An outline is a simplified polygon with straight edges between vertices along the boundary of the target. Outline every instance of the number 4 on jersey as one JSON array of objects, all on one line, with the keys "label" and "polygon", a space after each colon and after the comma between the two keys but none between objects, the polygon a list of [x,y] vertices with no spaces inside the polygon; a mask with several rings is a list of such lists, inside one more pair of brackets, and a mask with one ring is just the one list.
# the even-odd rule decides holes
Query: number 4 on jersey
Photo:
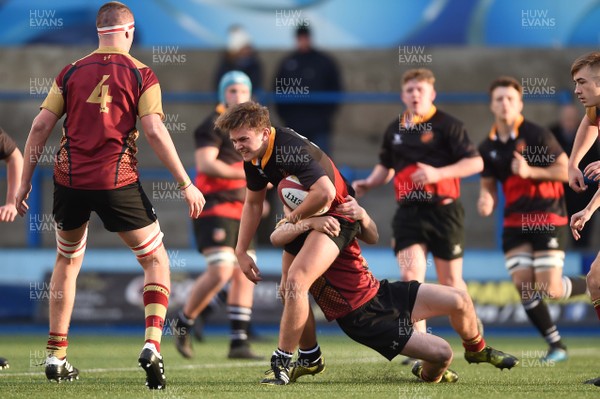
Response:
[{"label": "number 4 on jersey", "polygon": [[108,113],[109,111],[107,104],[108,103],[112,102],[112,96],[108,95],[109,85],[102,84],[111,76],[109,75],[103,75],[102,79],[96,86],[88,98],[86,102],[91,103],[100,104],[100,112]]}]

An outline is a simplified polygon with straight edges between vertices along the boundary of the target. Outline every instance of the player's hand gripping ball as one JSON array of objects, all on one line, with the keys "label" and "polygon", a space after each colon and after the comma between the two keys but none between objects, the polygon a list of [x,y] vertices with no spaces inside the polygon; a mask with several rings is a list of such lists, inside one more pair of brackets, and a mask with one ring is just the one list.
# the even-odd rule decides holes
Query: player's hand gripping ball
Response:
[{"label": "player's hand gripping ball", "polygon": [[[308,192],[300,182],[296,176],[291,175],[281,180],[277,187],[278,195],[283,204],[293,210],[297,208],[304,200],[308,194]],[[312,216],[317,216],[326,213],[329,209],[329,207],[324,207]]]}]

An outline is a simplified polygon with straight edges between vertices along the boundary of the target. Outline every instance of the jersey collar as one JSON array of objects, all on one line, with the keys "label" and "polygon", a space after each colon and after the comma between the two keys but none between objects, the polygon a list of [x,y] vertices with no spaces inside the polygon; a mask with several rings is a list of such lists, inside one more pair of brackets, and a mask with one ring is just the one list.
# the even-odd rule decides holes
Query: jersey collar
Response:
[{"label": "jersey collar", "polygon": [[117,47],[111,46],[102,46],[104,47],[100,47],[92,53],[99,54],[108,54],[106,53],[112,54],[116,53],[125,55],[129,55],[129,53],[123,49]]},{"label": "jersey collar", "polygon": [[[519,136],[519,129],[524,120],[524,119],[523,115],[520,115],[517,120],[513,129],[510,134],[510,139],[514,140],[515,139]],[[497,128],[495,124],[491,127],[489,134],[489,139],[493,141],[497,141],[498,139]]]},{"label": "jersey collar", "polygon": [[265,154],[262,158],[255,158],[251,161],[255,166],[259,167],[264,170],[265,167],[269,160],[272,155],[276,133],[275,127],[271,127],[270,132],[268,144]]},{"label": "jersey collar", "polygon": [[434,115],[436,113],[437,109],[433,104],[429,111],[426,115],[422,116],[405,112],[402,115],[401,120],[401,124],[405,129],[409,126],[413,126],[420,123],[424,123],[431,119]]}]

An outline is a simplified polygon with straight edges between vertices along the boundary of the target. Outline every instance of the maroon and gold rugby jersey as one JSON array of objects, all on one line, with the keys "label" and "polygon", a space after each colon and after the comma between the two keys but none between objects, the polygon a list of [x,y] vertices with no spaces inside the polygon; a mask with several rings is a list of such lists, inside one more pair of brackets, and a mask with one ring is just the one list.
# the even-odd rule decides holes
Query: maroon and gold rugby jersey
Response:
[{"label": "maroon and gold rugby jersey", "polygon": [[[208,176],[197,171],[195,182],[197,187],[202,187],[206,203],[200,217],[209,217],[216,216],[240,220],[245,196],[246,179],[228,179]],[[216,147],[219,151],[216,159],[243,171],[243,161],[241,156],[235,149],[228,135],[215,128],[215,121],[225,109],[221,103],[215,111],[208,117],[203,122],[195,131],[195,139],[196,149],[207,147]]]},{"label": "maroon and gold rugby jersey", "polygon": [[160,87],[157,78],[151,69],[120,49],[112,47],[102,47],[85,57],[65,67],[56,78],[52,88],[41,106],[59,117],[66,113],[60,146],[56,157],[54,176],[56,183],[72,188],[101,190],[118,188],[138,181],[137,161],[135,156],[137,151],[136,140],[139,134],[136,128],[136,118],[155,113],[164,118],[162,108]]},{"label": "maroon and gold rugby jersey", "polygon": [[557,226],[565,226],[568,222],[564,194],[563,183],[558,181],[547,181],[528,179],[524,179],[512,173],[511,166],[514,151],[521,153],[531,167],[547,167],[553,164],[563,151],[553,134],[540,126],[523,119],[517,123],[514,131],[506,143],[499,139],[494,125],[491,130],[488,138],[481,143],[479,150],[484,161],[484,169],[480,176],[494,178],[501,182],[505,198],[504,217],[504,227],[523,227],[524,223],[532,227],[550,224]]},{"label": "maroon and gold rugby jersey", "polygon": [[293,175],[297,176],[301,184],[308,190],[321,176],[327,176],[334,185],[336,190],[336,195],[327,214],[337,216],[355,222],[342,215],[336,214],[333,210],[340,204],[345,203],[345,197],[349,195],[349,190],[347,182],[343,177],[331,159],[321,150],[306,138],[289,128],[272,128],[266,153],[262,158],[243,163],[246,176],[247,188],[253,191],[259,191],[265,188],[269,182],[276,188],[280,181],[288,176]]},{"label": "maroon and gold rugby jersey", "polygon": [[0,161],[10,156],[17,147],[13,139],[0,127]]},{"label": "maroon and gold rugby jersey", "polygon": [[476,148],[469,138],[463,123],[432,106],[430,113],[422,118],[405,113],[392,122],[385,132],[379,156],[380,164],[386,168],[395,170],[394,185],[397,201],[402,204],[433,203],[439,203],[448,198],[455,199],[460,196],[460,179],[456,178],[445,179],[433,184],[419,185],[413,182],[409,176],[417,170],[417,161],[438,168],[453,164],[464,158],[474,157],[478,156]]},{"label": "maroon and gold rugby jersey", "polygon": [[366,303],[377,294],[380,283],[369,270],[367,262],[362,256],[358,242],[355,238],[348,246],[341,251],[339,255],[326,272],[315,281],[310,288],[310,292],[328,320],[331,321],[344,316]]}]

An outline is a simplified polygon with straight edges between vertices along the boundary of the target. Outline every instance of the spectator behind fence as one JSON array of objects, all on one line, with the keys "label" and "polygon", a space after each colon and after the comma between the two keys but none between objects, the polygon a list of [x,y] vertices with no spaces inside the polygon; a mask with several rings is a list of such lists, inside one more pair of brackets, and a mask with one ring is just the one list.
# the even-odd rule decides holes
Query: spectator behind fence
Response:
[{"label": "spectator behind fence", "polygon": [[[274,89],[276,101],[303,96],[309,96],[318,92],[338,92],[342,91],[340,70],[334,60],[324,53],[313,48],[311,38],[311,32],[307,24],[299,26],[296,32],[296,49],[282,60],[275,75]],[[326,154],[331,154],[331,140],[333,116],[338,108],[338,103],[277,103],[274,107],[286,126],[292,126],[323,150]]]},{"label": "spectator behind fence", "polygon": [[[552,124],[549,128],[569,157],[571,154],[577,129],[582,117],[578,108],[573,104],[566,104],[560,107],[559,114],[559,119],[556,123]],[[567,211],[569,218],[587,205],[598,188],[597,182],[590,181],[588,190],[578,193],[568,187],[568,183],[564,184]],[[591,238],[593,234],[593,218],[587,222],[587,227],[585,231],[581,231],[579,240],[571,240],[573,246],[578,249],[582,249],[589,248]],[[582,169],[591,163],[600,159],[600,149],[595,142],[583,158],[580,164]]]},{"label": "spectator behind fence", "polygon": [[213,77],[213,87],[215,91],[219,91],[219,84],[222,77],[228,72],[236,70],[243,72],[250,78],[254,93],[260,95],[263,89],[262,74],[262,65],[255,50],[252,45],[250,35],[239,25],[232,25],[229,30],[227,49],[223,54]]}]

